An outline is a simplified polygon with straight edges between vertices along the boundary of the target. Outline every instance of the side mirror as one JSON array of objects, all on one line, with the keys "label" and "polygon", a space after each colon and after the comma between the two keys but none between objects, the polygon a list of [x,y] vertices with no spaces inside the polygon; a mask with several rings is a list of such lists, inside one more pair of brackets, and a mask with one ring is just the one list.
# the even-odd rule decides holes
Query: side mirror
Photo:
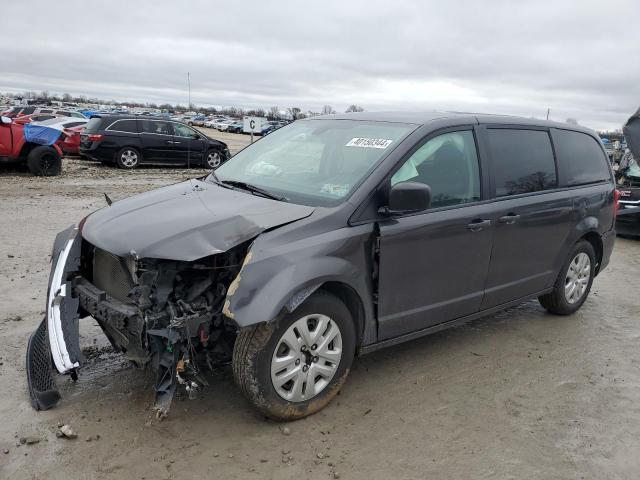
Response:
[{"label": "side mirror", "polygon": [[1,118],[0,116],[0,120],[2,124],[10,124],[12,123],[12,119],[8,117],[4,116],[2,116]]},{"label": "side mirror", "polygon": [[389,195],[388,206],[380,208],[379,212],[385,215],[395,215],[419,212],[426,210],[430,207],[431,201],[431,188],[427,185],[419,182],[405,181],[396,184],[392,186]]}]

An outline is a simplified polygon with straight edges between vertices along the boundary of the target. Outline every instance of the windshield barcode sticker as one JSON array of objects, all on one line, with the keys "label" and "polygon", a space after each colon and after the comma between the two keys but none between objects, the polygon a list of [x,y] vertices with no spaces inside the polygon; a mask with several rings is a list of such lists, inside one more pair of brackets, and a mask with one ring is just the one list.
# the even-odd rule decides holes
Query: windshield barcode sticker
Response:
[{"label": "windshield barcode sticker", "polygon": [[394,140],[385,139],[363,138],[353,138],[344,146],[351,147],[356,147],[371,148],[384,149],[388,147]]}]

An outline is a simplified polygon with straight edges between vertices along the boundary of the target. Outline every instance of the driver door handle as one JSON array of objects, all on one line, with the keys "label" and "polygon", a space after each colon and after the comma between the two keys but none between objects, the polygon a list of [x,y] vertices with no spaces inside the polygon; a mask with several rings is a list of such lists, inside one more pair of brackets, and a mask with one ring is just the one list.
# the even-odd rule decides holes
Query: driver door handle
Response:
[{"label": "driver door handle", "polygon": [[511,213],[508,214],[499,218],[499,223],[503,223],[509,225],[516,223],[520,217],[520,215]]},{"label": "driver door handle", "polygon": [[477,219],[470,222],[472,223],[467,224],[467,229],[473,232],[477,232],[482,230],[490,226],[491,224],[491,220]]}]

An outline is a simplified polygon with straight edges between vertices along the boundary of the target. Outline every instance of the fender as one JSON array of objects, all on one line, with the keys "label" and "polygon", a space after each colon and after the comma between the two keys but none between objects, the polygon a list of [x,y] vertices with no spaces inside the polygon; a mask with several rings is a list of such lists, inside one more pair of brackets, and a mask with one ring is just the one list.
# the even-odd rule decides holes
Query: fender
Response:
[{"label": "fender", "polygon": [[[367,259],[368,253],[359,232],[356,239],[352,235],[355,229],[347,227],[342,233],[332,232],[333,240],[304,239],[272,250],[260,248],[261,236],[254,242],[237,277],[229,287],[222,312],[241,328],[276,319],[283,311],[293,311],[310,295],[325,282],[339,282],[353,289],[360,299],[364,312],[364,321],[363,344],[371,343],[376,337],[375,318],[374,314],[370,263]],[[368,236],[372,233],[370,227],[364,235]]]},{"label": "fender", "polygon": [[[563,265],[570,250],[577,241],[589,233],[594,233],[601,237],[599,220],[593,216],[588,216],[581,219],[578,223],[574,225],[569,233],[562,249],[560,249],[556,258],[555,265]],[[558,273],[556,272],[556,277]]]},{"label": "fender", "polygon": [[59,147],[57,143],[55,143],[51,145],[57,152],[60,157],[63,157],[63,152],[61,148]]}]

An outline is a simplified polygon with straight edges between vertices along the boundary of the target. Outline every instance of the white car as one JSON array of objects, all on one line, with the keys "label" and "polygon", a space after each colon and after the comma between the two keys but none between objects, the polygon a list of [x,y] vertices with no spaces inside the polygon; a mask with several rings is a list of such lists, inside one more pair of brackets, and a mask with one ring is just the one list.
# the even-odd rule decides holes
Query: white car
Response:
[{"label": "white car", "polygon": [[205,121],[205,126],[209,128],[218,128],[219,124],[224,121],[228,120],[228,117],[216,116],[218,117],[214,117],[206,122]]},{"label": "white car", "polygon": [[214,124],[220,121],[220,118],[215,117],[207,120],[204,123],[204,127],[210,128],[214,128]]},{"label": "white car", "polygon": [[228,119],[218,123],[216,128],[220,131],[225,131],[230,125],[235,123],[237,121],[234,119]]},{"label": "white car", "polygon": [[69,128],[86,125],[90,120],[86,118],[68,117],[57,117],[39,122],[33,122],[34,125],[40,125],[45,126],[56,129],[62,131],[66,128]]}]

